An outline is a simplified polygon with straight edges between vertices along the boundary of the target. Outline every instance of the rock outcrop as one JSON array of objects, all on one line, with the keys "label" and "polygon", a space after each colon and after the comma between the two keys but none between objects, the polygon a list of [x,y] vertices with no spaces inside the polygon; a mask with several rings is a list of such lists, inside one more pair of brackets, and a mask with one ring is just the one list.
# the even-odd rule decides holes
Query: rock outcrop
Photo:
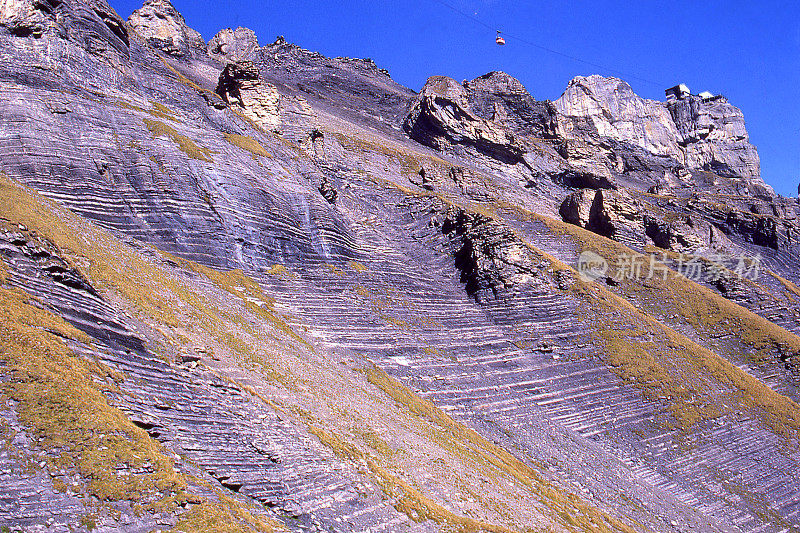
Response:
[{"label": "rock outcrop", "polygon": [[441,225],[441,231],[451,239],[456,268],[461,272],[461,280],[469,294],[479,299],[497,298],[533,280],[538,272],[524,243],[507,227],[481,214],[467,213],[462,210],[450,208],[443,214]]},{"label": "rock outcrop", "polygon": [[760,161],[755,147],[750,144],[742,112],[728,102],[722,95],[711,99],[690,96],[668,102],[667,106],[675,122],[679,136],[679,141],[685,153],[685,163],[690,168],[708,170],[725,177],[744,177],[763,184],[760,179]]},{"label": "rock outcrop", "polygon": [[563,220],[570,223],[584,228],[588,227],[592,210],[592,206],[597,193],[594,189],[583,188],[569,194],[562,203],[560,207],[559,212]]},{"label": "rock outcrop", "polygon": [[[677,98],[667,103],[644,99],[635,94],[629,84],[619,79],[594,76],[573,78],[562,96],[554,103],[561,115],[586,118],[600,136],[635,145],[654,155],[672,158],[690,169],[713,171],[721,176],[744,178],[762,194],[774,195],[761,179],[758,154],[749,141],[741,111],[728,103],[724,97],[703,98],[696,96]],[[573,136],[572,131],[562,131],[566,137]]]},{"label": "rock outcrop", "polygon": [[13,35],[24,37],[30,35],[41,37],[44,33],[57,30],[58,26],[56,19],[56,9],[60,2],[52,2],[32,0],[4,0],[0,7],[0,25],[6,27]]},{"label": "rock outcrop", "polygon": [[611,238],[618,237],[622,233],[640,226],[642,219],[641,209],[638,201],[625,191],[598,190],[593,199],[586,228],[594,232]]},{"label": "rock outcrop", "polygon": [[471,106],[465,88],[451,78],[440,76],[434,76],[427,81],[404,123],[404,128],[410,137],[424,144],[441,149],[446,148],[448,144],[471,146],[479,152],[507,163],[514,164],[520,162],[526,150],[524,144],[509,131],[499,125],[475,115],[470,110]]},{"label": "rock outcrop", "polygon": [[147,0],[141,8],[133,12],[127,21],[131,29],[146,40],[150,45],[170,55],[181,58],[192,57],[198,57],[205,54],[206,44],[202,36],[187,25],[183,17],[168,0]]},{"label": "rock outcrop", "polygon": [[273,85],[265,83],[260,79],[258,68],[250,60],[228,64],[223,71],[220,76],[216,91],[228,104],[238,106],[244,114],[264,129],[270,131],[277,129],[281,123],[281,116],[280,96],[277,90]]},{"label": "rock outcrop", "polygon": [[214,36],[208,44],[208,52],[211,57],[228,62],[253,61],[259,49],[258,39],[255,33],[251,29],[239,27],[234,30],[229,28],[221,31]]},{"label": "rock outcrop", "polygon": [[563,95],[553,103],[560,113],[567,116],[587,117],[600,136],[607,137],[639,146],[656,155],[671,157],[683,161],[683,154],[678,144],[678,131],[669,112],[663,103],[644,99],[636,95],[628,83],[618,79],[594,75],[586,77],[577,77],[571,80]]},{"label": "rock outcrop", "polygon": [[15,37],[40,39],[49,37],[67,41],[93,54],[103,56],[117,64],[127,59],[129,40],[126,24],[104,0],[6,0],[0,6],[0,26]]},{"label": "rock outcrop", "polygon": [[478,117],[498,123],[518,136],[531,135],[544,138],[552,138],[556,136],[557,113],[552,103],[545,101],[536,101],[519,81],[506,73],[494,71],[464,83],[464,88],[468,96],[470,108]]}]

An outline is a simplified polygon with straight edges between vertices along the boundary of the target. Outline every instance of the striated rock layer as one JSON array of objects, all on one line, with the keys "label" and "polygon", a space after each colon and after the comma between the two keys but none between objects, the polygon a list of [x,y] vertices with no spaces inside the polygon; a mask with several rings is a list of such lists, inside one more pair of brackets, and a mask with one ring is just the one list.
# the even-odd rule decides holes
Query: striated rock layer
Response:
[{"label": "striated rock layer", "polygon": [[800,528],[800,394],[798,202],[775,195],[760,177],[757,153],[748,141],[741,112],[722,99],[642,100],[623,81],[595,76],[574,79],[557,102],[536,101],[512,76],[497,71],[464,83],[434,75],[416,95],[369,60],[324,57],[279,39],[263,48],[249,29],[224,30],[205,45],[167,1],[147,2],[126,24],[103,1],[67,0],[60,3],[0,3],[0,389],[0,524],[12,531],[624,531],[792,531]]}]

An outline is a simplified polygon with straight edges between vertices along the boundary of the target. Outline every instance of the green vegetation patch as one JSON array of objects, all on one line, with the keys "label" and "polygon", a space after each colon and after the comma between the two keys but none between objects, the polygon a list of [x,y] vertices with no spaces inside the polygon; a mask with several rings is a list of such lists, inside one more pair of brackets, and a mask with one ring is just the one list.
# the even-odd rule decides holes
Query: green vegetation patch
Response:
[{"label": "green vegetation patch", "polygon": [[261,533],[271,533],[277,529],[284,529],[274,522],[253,515],[237,502],[229,498],[224,498],[226,506],[211,502],[205,502],[194,507],[183,515],[171,532],[176,533],[180,532],[191,533],[251,533],[255,531]]}]

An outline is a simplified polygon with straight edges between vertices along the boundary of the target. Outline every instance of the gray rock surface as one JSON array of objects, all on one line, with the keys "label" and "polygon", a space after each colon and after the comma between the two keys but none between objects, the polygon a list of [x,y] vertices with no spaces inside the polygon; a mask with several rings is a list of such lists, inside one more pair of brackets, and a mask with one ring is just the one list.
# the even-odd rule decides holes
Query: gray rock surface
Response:
[{"label": "gray rock surface", "polygon": [[709,170],[726,177],[736,176],[750,178],[764,188],[768,188],[760,179],[760,161],[755,147],[750,144],[742,112],[720,95],[710,100],[692,96],[679,100],[675,100],[667,105],[678,129],[679,141],[684,148],[686,165],[691,168]]},{"label": "gray rock surface", "polygon": [[404,124],[404,128],[411,138],[435,148],[443,149],[447,146],[443,143],[470,145],[480,152],[506,163],[515,164],[520,161],[526,148],[516,139],[512,133],[494,122],[481,118],[470,113],[470,103],[465,89],[453,79],[441,76],[434,76],[427,81]]},{"label": "gray rock surface", "polygon": [[760,164],[756,149],[749,142],[742,113],[721,95],[707,100],[697,96],[675,99],[667,104],[642,98],[636,95],[628,84],[622,80],[595,75],[587,77],[577,77],[570,82],[565,92],[554,104],[560,113],[568,117],[585,117],[601,136],[636,145],[657,156],[666,156],[677,160],[690,169],[709,170],[722,176],[747,178],[768,194],[770,190],[760,178]]}]

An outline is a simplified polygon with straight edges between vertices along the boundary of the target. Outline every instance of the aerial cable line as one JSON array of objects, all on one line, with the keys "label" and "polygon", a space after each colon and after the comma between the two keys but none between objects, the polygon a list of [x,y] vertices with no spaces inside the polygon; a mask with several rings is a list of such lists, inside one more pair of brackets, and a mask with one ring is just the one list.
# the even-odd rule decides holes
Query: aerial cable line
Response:
[{"label": "aerial cable line", "polygon": [[510,38],[514,41],[519,42],[546,52],[577,62],[611,73],[616,74],[627,80],[629,79],[649,84],[662,88],[668,86],[658,82],[637,76],[574,56],[559,51],[527,40],[509,33],[502,31],[496,29],[474,16],[464,12],[443,0],[433,0],[437,3],[464,17],[469,19],[475,23],[492,31],[497,31],[498,38],[502,35]]}]

